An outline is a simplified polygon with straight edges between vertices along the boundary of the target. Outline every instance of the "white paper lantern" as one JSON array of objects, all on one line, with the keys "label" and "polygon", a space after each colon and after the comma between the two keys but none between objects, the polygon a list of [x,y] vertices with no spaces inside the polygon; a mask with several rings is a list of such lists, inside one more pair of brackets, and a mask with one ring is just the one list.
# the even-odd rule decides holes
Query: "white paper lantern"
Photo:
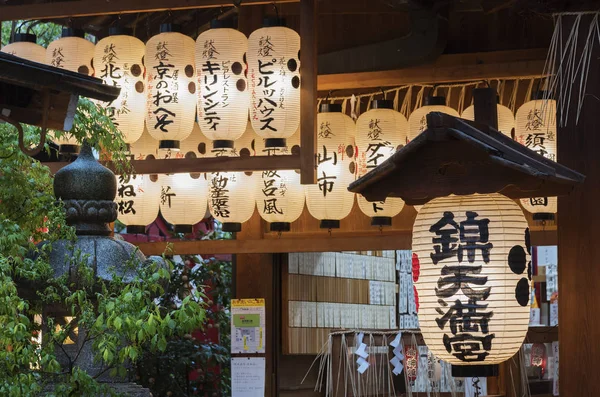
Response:
[{"label": "white paper lantern", "polygon": [[161,33],[147,41],[145,57],[147,76],[146,125],[151,136],[159,142],[159,147],[163,149],[180,149],[180,141],[187,138],[192,132],[195,120],[196,106],[195,62],[194,58],[195,44],[192,38],[172,30],[178,29],[173,25],[166,24],[161,26]]},{"label": "white paper lantern", "polygon": [[127,226],[128,233],[144,233],[146,226],[153,222],[157,218],[159,210],[159,202],[161,186],[156,177],[151,175],[137,175],[125,177],[118,176],[118,188],[115,200],[117,204],[118,214],[118,219]]},{"label": "white paper lantern", "polygon": [[529,300],[531,265],[527,222],[521,209],[514,201],[500,194],[476,194],[465,196],[449,196],[432,200],[423,206],[416,218],[413,230],[413,266],[421,273],[415,285],[418,293],[419,307],[418,311],[419,323],[425,343],[436,356],[454,365],[490,365],[500,363],[512,357],[519,349],[527,333],[530,313]]},{"label": "white paper lantern", "polygon": [[[358,167],[358,177],[363,176],[389,158],[398,149],[404,145],[407,139],[408,123],[405,117],[400,113],[393,110],[393,101],[385,100],[374,100],[371,109],[359,116],[356,125],[356,144],[358,151],[357,163]],[[372,226],[391,226],[392,218],[400,213],[404,206],[404,201],[399,198],[389,197],[383,201],[369,202],[361,194],[357,198],[360,210],[372,219]]]},{"label": "white paper lantern", "polygon": [[205,174],[198,174],[180,173],[182,174],[161,175],[160,211],[164,219],[175,226],[175,232],[184,233],[188,233],[192,232],[192,226],[204,219],[207,209],[207,195],[208,185],[206,179]]},{"label": "white paper lantern", "polygon": [[354,181],[356,168],[354,143],[355,125],[351,118],[341,112],[341,105],[333,104],[321,104],[321,111],[317,117],[318,136],[317,141],[317,183],[313,185],[305,185],[306,199],[306,204],[311,215],[320,221],[321,228],[339,228],[340,220],[348,216],[352,209],[354,202],[354,194],[347,190],[350,183]]},{"label": "white paper lantern", "polygon": [[144,130],[144,121],[146,106],[146,101],[144,77],[145,70],[143,59],[145,52],[145,47],[142,41],[130,35],[124,29],[112,28],[109,36],[99,41],[95,48],[93,62],[95,70],[95,77],[102,79],[105,84],[120,87],[121,91],[117,99],[110,102],[99,102],[101,106],[106,108],[114,124],[122,134],[126,143],[132,144],[140,138]]},{"label": "white paper lantern", "polygon": [[[511,109],[498,103],[497,107],[498,123],[498,131],[503,133],[505,135],[512,138],[512,133],[515,127],[515,117]],[[474,121],[474,104],[464,109],[464,110],[460,117],[470,121]]]},{"label": "white paper lantern", "polygon": [[47,48],[45,62],[52,66],[90,76],[94,74],[94,70],[92,64],[94,53],[95,45],[84,37],[84,32],[70,28],[63,28],[61,38],[50,43]]},{"label": "white paper lantern", "polygon": [[292,136],[298,128],[300,121],[300,63],[299,59],[300,37],[294,30],[281,26],[268,26],[255,31],[248,37],[248,78],[251,102],[250,109],[250,120],[256,133],[267,140],[266,145],[270,147],[280,147],[285,146],[284,140]]},{"label": "white paper lantern", "polygon": [[158,158],[158,142],[151,137],[148,132],[146,128],[144,128],[142,136],[135,142],[130,145],[130,153],[133,160],[145,160],[150,156],[151,159],[155,159]]},{"label": "white paper lantern", "polygon": [[459,117],[459,115],[457,111],[450,107],[445,105],[446,101],[446,98],[441,96],[429,96],[424,98],[423,106],[412,112],[408,120],[409,125],[408,140],[412,140],[427,128],[427,123],[426,116],[431,112],[441,112],[452,116]]},{"label": "white paper lantern", "polygon": [[[552,100],[537,99],[525,103],[518,109],[516,115],[515,140],[530,149],[553,161],[557,161],[557,146],[556,135],[557,131],[556,118],[556,102]],[[521,199],[521,203],[526,210],[533,214],[534,220],[549,220],[554,219],[554,215],[557,211],[557,197],[536,197]],[[541,97],[542,93],[537,94]]]},{"label": "white paper lantern", "polygon": [[180,155],[184,158],[198,158],[205,157],[210,149],[211,143],[209,139],[208,139],[201,133],[200,128],[197,123],[194,123],[194,127],[190,136],[181,142],[180,151]]},{"label": "white paper lantern", "polygon": [[213,141],[216,147],[231,147],[233,141],[241,137],[246,128],[248,115],[249,95],[245,73],[247,69],[245,59],[248,46],[247,37],[242,33],[231,28],[219,27],[206,31],[199,35],[196,41],[196,69],[198,77],[198,91],[197,100],[198,120],[202,133],[208,138]]},{"label": "white paper lantern", "polygon": [[42,46],[36,43],[37,39],[36,35],[28,33],[16,33],[14,36],[14,41],[2,48],[2,52],[17,56],[24,59],[44,64],[46,59],[46,49]]}]

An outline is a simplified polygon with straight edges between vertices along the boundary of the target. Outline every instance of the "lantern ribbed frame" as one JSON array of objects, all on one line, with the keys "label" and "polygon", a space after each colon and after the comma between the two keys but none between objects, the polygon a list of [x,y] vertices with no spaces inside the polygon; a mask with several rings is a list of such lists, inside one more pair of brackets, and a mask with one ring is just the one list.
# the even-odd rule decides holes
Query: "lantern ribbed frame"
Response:
[{"label": "lantern ribbed frame", "polygon": [[[497,107],[498,123],[498,131],[511,138],[512,138],[512,132],[515,127],[515,117],[511,109],[498,103]],[[462,113],[460,117],[470,121],[474,121],[474,105],[469,105]]]},{"label": "lantern ribbed frame", "polygon": [[5,53],[11,54],[19,57],[25,59],[43,64],[46,64],[46,48],[38,44],[30,42],[14,42],[2,47],[1,51]]},{"label": "lantern ribbed frame", "polygon": [[118,86],[121,90],[118,98],[110,102],[98,102],[102,107],[107,108],[115,125],[122,134],[125,142],[130,144],[136,142],[141,136],[144,130],[144,123],[146,106],[145,83],[144,79],[145,69],[143,61],[145,53],[144,43],[135,37],[126,35],[111,35],[100,40],[95,47],[93,62],[95,70],[95,77],[102,79],[105,84]]},{"label": "lantern ribbed frame", "polygon": [[224,140],[233,141],[241,137],[246,128],[248,116],[249,100],[249,91],[246,77],[247,67],[245,60],[248,44],[248,40],[244,34],[234,29],[228,28],[216,28],[201,33],[196,40],[196,54],[195,58],[198,81],[197,101],[198,123],[203,134],[210,140]]},{"label": "lantern ribbed frame", "polygon": [[257,134],[264,138],[287,138],[292,136],[299,127],[300,119],[300,36],[294,30],[280,26],[273,26],[259,29],[250,34],[248,41],[248,80],[250,91],[250,118],[253,128]]},{"label": "lantern ribbed frame", "polygon": [[[408,131],[408,121],[402,114],[392,109],[382,108],[374,108],[360,115],[356,123],[356,145],[358,150],[357,165],[357,176],[361,177],[387,159],[406,143]],[[404,201],[399,198],[388,197],[385,201],[369,202],[362,196],[358,194],[357,199],[359,207],[364,214],[372,218],[377,217],[385,217],[390,218],[399,214],[404,206]]]},{"label": "lantern ribbed frame", "polygon": [[[321,221],[328,220],[337,221],[341,220],[349,215],[354,204],[354,193],[347,191],[348,185],[355,180],[355,152],[354,148],[355,124],[350,117],[340,112],[322,112],[317,115],[317,124],[318,134],[316,147],[317,151],[317,183],[312,185],[305,185],[306,203],[308,210],[313,217]],[[331,158],[332,160],[320,163],[323,158]],[[333,158],[338,161],[334,164]]]},{"label": "lantern ribbed frame", "polygon": [[207,206],[208,184],[204,174],[195,174],[192,176],[188,173],[181,173],[179,174],[161,175],[160,182],[161,186],[160,203],[160,210],[163,217],[166,221],[174,225],[193,225],[201,221],[205,217],[207,210]]},{"label": "lantern ribbed frame", "polygon": [[80,37],[71,36],[73,37],[62,37],[50,43],[47,48],[45,61],[48,65],[91,76],[95,73],[92,65],[95,49],[95,45],[90,41]]},{"label": "lantern ribbed frame", "polygon": [[[517,111],[516,115],[515,136],[515,140],[528,148],[537,152],[547,158],[553,161],[557,161],[557,145],[556,136],[557,132],[556,113],[556,101],[551,99],[547,100],[538,99],[524,103]],[[537,216],[536,214],[555,214],[557,211],[557,197],[537,197],[533,198],[524,198],[520,200],[524,208],[529,212]]]},{"label": "lantern ribbed frame", "polygon": [[[433,199],[422,207],[414,222],[412,243],[413,255],[413,268],[418,261],[419,278],[415,284],[418,295],[419,308],[418,312],[420,328],[425,342],[430,350],[438,357],[454,365],[493,365],[507,360],[517,352],[522,344],[528,330],[530,311],[529,303],[530,281],[528,274],[531,264],[526,238],[528,224],[520,207],[513,200],[496,193],[483,195],[451,196]],[[452,212],[457,225],[466,220],[466,211],[474,211],[477,215],[474,220],[488,219],[489,241],[493,246],[490,250],[489,262],[484,262],[481,249],[475,249],[475,260],[472,265],[482,265],[481,273],[462,273],[471,276],[487,276],[486,285],[465,284],[476,290],[492,287],[486,300],[477,300],[476,304],[489,305],[484,309],[477,309],[477,313],[494,311],[488,323],[489,333],[469,331],[474,336],[483,337],[494,334],[489,354],[483,361],[467,362],[448,352],[444,344],[444,334],[454,338],[448,321],[442,331],[435,320],[443,316],[436,311],[440,308],[445,315],[449,307],[440,304],[438,300],[442,299],[450,306],[457,300],[466,305],[468,301],[461,287],[453,296],[441,298],[436,295],[436,288],[449,288],[449,284],[438,285],[444,266],[459,266],[464,269],[471,265],[464,254],[462,263],[458,263],[457,254],[433,263],[431,256],[435,251],[433,246],[441,243],[431,240],[440,236],[429,229],[443,218],[445,210]],[[458,244],[464,244],[458,231],[453,235],[460,240],[451,248],[456,249]],[[467,235],[473,237],[473,226],[466,225]],[[476,244],[486,244],[485,238]],[[452,227],[445,224],[444,229]],[[518,294],[520,302],[515,298]]]},{"label": "lantern ribbed frame", "polygon": [[426,116],[431,112],[439,112],[447,114],[452,116],[459,117],[458,112],[454,109],[448,106],[440,105],[426,105],[417,109],[411,113],[408,119],[409,130],[408,131],[408,140],[410,141],[414,139],[422,132],[427,128]]},{"label": "lantern ribbed frame", "polygon": [[176,142],[185,140],[192,132],[194,126],[196,111],[196,78],[194,54],[195,50],[195,41],[189,37],[177,32],[164,32],[150,38],[146,44],[145,59],[147,71],[146,78],[147,99],[146,104],[146,125],[151,136],[160,142],[159,145],[165,145],[169,146]]}]

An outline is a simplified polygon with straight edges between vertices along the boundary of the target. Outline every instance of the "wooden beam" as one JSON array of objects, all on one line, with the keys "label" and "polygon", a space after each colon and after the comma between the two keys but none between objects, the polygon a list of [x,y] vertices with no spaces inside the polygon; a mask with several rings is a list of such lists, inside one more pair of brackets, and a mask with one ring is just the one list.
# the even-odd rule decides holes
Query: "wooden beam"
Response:
[{"label": "wooden beam", "polygon": [[317,0],[302,0],[300,6],[300,20],[301,50],[300,56],[302,76],[301,77],[301,106],[300,110],[301,128],[301,164],[300,171],[302,184],[312,184],[316,183],[316,162],[315,158],[317,135],[317,70],[318,52],[317,54],[318,28]]},{"label": "wooden beam", "polygon": [[[122,14],[144,12],[172,11],[205,8],[227,7],[236,5],[233,0],[117,0],[79,0],[75,1],[56,1],[49,3],[14,5],[2,5],[0,19],[8,21],[13,20],[50,19],[91,16],[115,14]],[[243,0],[242,5],[259,5],[272,3],[272,1],[264,0]],[[294,3],[300,0],[278,0],[278,3]]]},{"label": "wooden beam", "polygon": [[[237,157],[198,158],[192,159],[166,159],[144,160],[131,160],[131,165],[136,174],[157,174],[213,172],[226,171],[247,171],[282,170],[291,170],[300,168],[300,155],[290,155],[288,156],[259,156]],[[49,167],[52,173],[56,173],[60,169],[70,163],[66,162],[48,162],[43,164]],[[116,168],[114,162],[103,162],[104,165],[116,173]]]},{"label": "wooden beam", "polygon": [[479,53],[442,55],[433,63],[403,69],[383,71],[323,75],[318,76],[318,91],[324,91],[346,89],[353,89],[398,86],[409,84],[446,83],[480,80],[502,79],[520,77],[540,76],[542,74],[548,49],[530,49],[528,50],[516,50]]}]

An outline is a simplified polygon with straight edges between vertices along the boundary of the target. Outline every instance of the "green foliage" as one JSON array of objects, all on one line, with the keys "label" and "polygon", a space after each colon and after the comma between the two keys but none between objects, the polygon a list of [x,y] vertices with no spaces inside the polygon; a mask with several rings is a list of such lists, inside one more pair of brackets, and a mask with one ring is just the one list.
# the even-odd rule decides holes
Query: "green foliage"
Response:
[{"label": "green foliage", "polygon": [[27,21],[20,20],[16,21],[8,21],[2,22],[1,37],[3,46],[9,43],[11,37],[11,33],[27,32],[35,34],[38,38],[37,43],[45,47],[51,42],[59,38],[61,34],[62,26],[54,23],[35,21]]}]

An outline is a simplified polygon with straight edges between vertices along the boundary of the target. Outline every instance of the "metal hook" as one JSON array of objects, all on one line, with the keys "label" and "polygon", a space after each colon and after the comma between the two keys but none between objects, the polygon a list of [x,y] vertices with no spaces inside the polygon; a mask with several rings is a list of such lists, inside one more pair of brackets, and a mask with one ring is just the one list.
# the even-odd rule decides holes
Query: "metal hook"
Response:
[{"label": "metal hook", "polygon": [[276,0],[275,2],[274,0],[272,4],[275,11],[277,20],[281,19],[279,17],[279,12],[278,8],[276,4]]},{"label": "metal hook", "polygon": [[282,231],[278,231],[277,235],[278,239],[281,239],[282,235]]},{"label": "metal hook", "polygon": [[328,101],[332,93],[336,91],[337,90],[329,90],[327,95],[325,99],[325,101]]},{"label": "metal hook", "polygon": [[386,94],[383,88],[381,86],[380,88],[384,101],[386,98]]},{"label": "metal hook", "polygon": [[332,229],[330,228],[328,228],[328,233],[331,238],[332,235]]}]

